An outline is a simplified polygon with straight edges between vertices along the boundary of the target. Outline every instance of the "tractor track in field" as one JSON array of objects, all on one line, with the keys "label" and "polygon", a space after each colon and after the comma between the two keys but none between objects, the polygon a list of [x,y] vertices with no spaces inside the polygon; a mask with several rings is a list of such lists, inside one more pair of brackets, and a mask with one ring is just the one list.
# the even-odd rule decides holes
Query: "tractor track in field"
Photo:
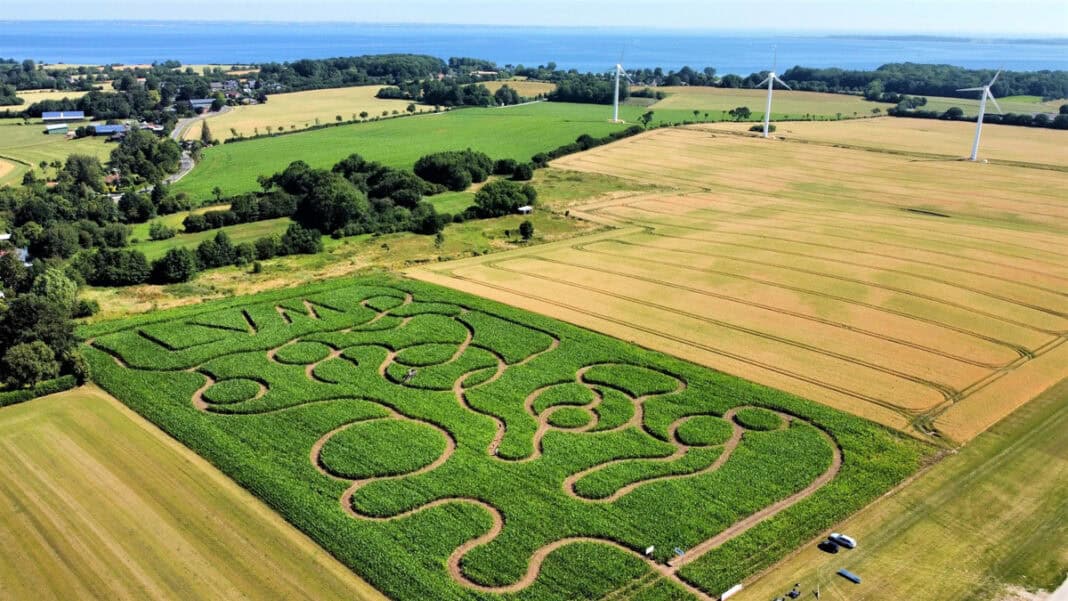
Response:
[{"label": "tractor track in field", "polygon": [[878,339],[970,365],[990,369],[996,369],[1009,365],[1012,361],[999,364],[984,362],[946,352],[929,346],[840,322],[736,297],[659,279],[614,270],[600,266],[594,267],[544,256],[535,255],[522,258],[529,260],[535,260],[587,270],[592,270],[701,295],[768,311],[802,320],[809,321]]},{"label": "tractor track in field", "polygon": [[[787,264],[710,252],[679,249],[661,249],[654,247],[660,250],[717,258],[786,270],[883,290],[943,305],[1021,328],[1056,337],[1067,333],[1030,324],[975,308],[956,302],[903,288],[826,272],[807,269]],[[654,237],[710,245],[726,245],[760,251],[769,251],[766,247],[697,239],[679,235],[668,234],[658,231],[658,227],[676,227],[635,220],[616,218],[618,221],[646,229],[645,234]],[[798,255],[804,258],[814,258],[834,263],[838,261],[803,255]],[[778,254],[797,254],[776,250],[771,250]],[[625,244],[634,244],[629,242],[619,242]],[[943,283],[952,287],[957,286]]]},{"label": "tractor track in field", "polygon": [[[814,220],[821,220],[817,225],[834,226],[835,224],[827,221],[823,216],[828,213],[836,214],[834,219],[872,226],[902,230],[919,230],[948,237],[991,242],[986,239],[925,228],[917,228],[911,223],[898,224],[882,221],[859,219],[846,212],[826,209],[818,216],[791,207],[795,206],[780,202],[768,206],[776,211],[775,218],[794,223],[816,224]],[[979,260],[938,250],[878,241],[881,245],[919,251],[972,261]],[[1042,271],[1022,269],[1017,266],[989,261],[981,261],[987,264],[996,265],[1010,269],[1028,272],[1067,281],[1065,277],[1052,275]],[[1056,256],[1068,261],[1068,254],[1060,253],[1055,250],[1036,248],[1014,244],[1020,248]],[[866,243],[873,241],[839,234],[828,234],[812,232],[805,232],[814,234]],[[729,214],[724,211],[719,211],[710,206],[687,206],[687,210],[710,213]],[[1032,256],[1014,254],[1009,252],[998,251],[994,253],[1010,257],[1045,262]],[[737,201],[718,197],[713,198],[716,204],[724,204],[742,207],[747,206]],[[988,247],[959,244],[960,248],[984,252],[993,252]],[[915,240],[919,242],[926,242],[921,238],[895,233],[895,238],[902,240]],[[804,216],[809,219],[794,218],[781,218],[782,213]],[[684,196],[687,198],[699,198],[703,193]],[[938,263],[918,262],[939,267],[945,267]],[[653,202],[668,203],[663,199],[648,199]],[[1050,292],[1061,293],[1060,291],[1045,289]],[[975,271],[976,275],[985,275]]]},{"label": "tractor track in field", "polygon": [[[627,260],[654,264],[699,273],[728,277],[821,298],[831,300],[896,316],[946,329],[996,345],[1010,349],[1019,356],[1028,356],[1031,351],[1023,346],[989,336],[964,328],[919,315],[820,291],[781,283],[773,280],[717,269],[693,266],[654,259],[644,256],[628,256]],[[640,248],[655,249],[667,252],[689,252],[684,250],[666,249],[619,239],[607,239],[590,242],[580,242],[569,247],[579,252],[606,256],[616,260],[620,260],[620,255],[605,251],[590,249],[597,244],[616,244]]]},{"label": "tractor track in field", "polygon": [[[705,230],[722,234],[764,238],[797,244],[830,248],[941,269],[951,269],[956,272],[999,281],[1003,283],[1034,289],[1045,293],[1063,296],[1068,296],[1068,292],[1010,279],[997,275],[919,259],[899,257],[894,255],[834,246],[818,242],[743,232],[727,229],[721,230]],[[1068,282],[1068,278],[1042,271],[987,260],[983,260],[942,251],[879,241],[879,246],[892,247],[938,255],[967,262],[978,262]],[[871,240],[838,234],[793,229],[766,222],[747,222],[730,224],[752,228],[794,232],[811,236],[847,240],[871,245]],[[688,207],[685,212],[709,213],[719,215],[729,215],[730,213],[707,207]],[[679,214],[634,206],[635,203],[616,205],[638,210],[654,212],[665,215],[679,216]],[[786,219],[777,213],[773,219],[806,225],[813,225],[813,219]],[[1019,256],[1018,258],[1046,264],[1053,268],[1059,266],[1031,257]],[[642,199],[642,203],[657,202],[661,204],[670,204],[666,200]],[[990,252],[987,248],[971,248],[971,250]],[[907,240],[908,236],[895,236]],[[817,225],[828,226],[832,224],[823,223]]]},{"label": "tractor track in field", "polygon": [[[653,221],[635,222],[635,224],[647,227],[688,230],[710,234],[749,237],[765,240],[775,240],[793,244],[801,244],[828,249],[848,255],[857,253],[899,260],[891,255],[856,250],[812,242],[804,242],[786,238],[749,233],[731,232]],[[879,267],[880,271],[902,275],[968,291],[997,300],[1061,318],[1068,318],[1068,312],[1059,311],[998,294],[993,292],[930,276],[893,268]],[[807,259],[867,269],[871,269],[870,265],[859,262],[824,257],[799,252],[768,248],[763,246],[742,244],[731,242],[731,246],[771,252]],[[622,205],[600,209],[599,212],[605,212],[612,208],[620,208],[665,215],[677,215],[637,206],[635,205]],[[699,239],[683,237],[692,242],[715,242]]]},{"label": "tractor track in field", "polygon": [[727,329],[736,331],[839,360],[843,362],[860,366],[929,388],[937,392],[945,399],[955,399],[960,393],[953,387],[934,381],[823,348],[765,332],[661,304],[587,285],[575,283],[546,276],[503,267],[496,261],[489,261],[483,264],[492,269],[576,288],[626,301]]},{"label": "tractor track in field", "polygon": [[[576,543],[591,543],[610,547],[641,559],[651,570],[634,585],[643,590],[665,577],[703,601],[714,598],[677,574],[685,565],[812,495],[838,474],[842,464],[842,450],[828,433],[812,425],[828,443],[833,455],[829,466],[806,487],[760,511],[740,519],[716,535],[697,544],[680,560],[661,563],[620,542],[594,536],[565,537],[543,545],[531,553],[524,573],[513,584],[489,586],[470,579],[463,570],[463,558],[472,550],[495,541],[502,533],[506,523],[504,515],[494,505],[474,497],[454,496],[435,499],[392,515],[374,515],[361,512],[353,499],[360,489],[375,482],[409,478],[427,474],[443,466],[457,451],[458,441],[447,429],[417,417],[409,416],[380,400],[355,396],[321,399],[290,406],[249,412],[231,411],[221,412],[203,396],[219,380],[200,365],[187,368],[153,371],[190,372],[204,376],[204,382],[192,395],[191,404],[196,410],[217,415],[262,415],[302,409],[310,405],[350,400],[369,401],[383,410],[385,414],[343,422],[319,437],[309,448],[308,459],[314,469],[326,478],[348,484],[337,500],[342,511],[354,519],[380,522],[403,519],[418,513],[451,504],[469,504],[482,508],[492,520],[488,530],[463,542],[449,555],[446,567],[453,580],[469,589],[492,593],[521,592],[537,580],[545,560],[557,549]],[[610,503],[647,484],[672,479],[692,478],[718,470],[727,462],[744,439],[745,428],[733,417],[744,405],[730,409],[720,416],[709,413],[690,414],[676,419],[667,427],[667,442],[676,448],[670,456],[609,461],[573,474],[562,484],[564,494],[584,503]],[[323,450],[331,439],[356,425],[390,419],[425,424],[441,434],[446,444],[437,459],[413,471],[354,479],[331,469],[323,459]],[[589,499],[576,494],[572,486],[579,478],[620,461],[644,461],[659,462],[676,460],[692,447],[681,442],[676,431],[686,420],[709,414],[729,421],[732,435],[722,445],[722,452],[710,465],[691,473],[654,476],[625,484],[606,499]],[[574,382],[589,389],[595,398],[582,406],[594,418],[590,424],[577,428],[558,428],[547,423],[554,410],[575,405],[556,404],[535,413],[534,402],[544,391],[567,382],[541,386],[524,398],[524,409],[539,422],[531,456],[513,460],[496,457],[502,461],[529,461],[542,456],[541,439],[550,429],[575,432],[590,431],[599,419],[594,411],[604,398],[599,388],[608,388],[623,394],[635,408],[630,418],[607,432],[637,427],[656,437],[645,428],[643,405],[648,399],[683,393],[687,388],[686,380],[671,373],[644,366],[674,380],[674,389],[637,395],[615,385],[588,381],[586,373],[596,367],[629,366],[629,362],[589,364],[575,371]],[[472,347],[487,351],[497,359],[496,367],[476,367],[458,376],[451,389],[456,401],[466,409],[494,420],[498,430],[485,453],[495,457],[507,428],[502,418],[472,408],[466,397],[466,391],[498,381],[510,368],[525,365],[559,348],[561,341],[557,334],[522,324],[551,338],[547,346],[509,364],[500,353],[476,344],[474,327],[455,316],[468,332],[449,358],[436,366],[456,362]],[[376,344],[359,344],[332,348],[328,356],[304,367],[304,376],[316,381],[315,366],[342,356],[347,349],[368,346],[384,349],[385,357],[375,369],[384,379],[399,350]],[[493,368],[493,376],[467,388],[464,383],[469,377]],[[782,420],[779,429],[789,428],[801,418],[770,409]],[[277,362],[278,349],[302,341],[296,338],[266,351],[269,361]],[[121,368],[130,369],[118,354],[104,349]],[[262,398],[269,389],[259,381],[258,394],[242,403]],[[392,309],[379,311],[364,327],[388,315]],[[405,317],[394,328],[405,327],[413,317]],[[410,295],[399,307],[413,302]],[[311,307],[308,314],[321,318]],[[92,337],[84,342],[95,348]],[[471,310],[461,305],[461,315]]]},{"label": "tractor track in field", "polygon": [[437,271],[447,277],[492,289],[509,294],[532,299],[573,312],[690,346],[717,355],[833,391],[856,400],[878,406],[903,416],[907,420],[913,419],[917,415],[887,401],[858,392],[802,374],[784,369],[775,365],[756,360],[736,353],[713,347],[693,338],[685,338],[633,323],[607,314],[595,312],[548,297],[536,295],[526,290],[519,290],[465,276],[449,271]]}]

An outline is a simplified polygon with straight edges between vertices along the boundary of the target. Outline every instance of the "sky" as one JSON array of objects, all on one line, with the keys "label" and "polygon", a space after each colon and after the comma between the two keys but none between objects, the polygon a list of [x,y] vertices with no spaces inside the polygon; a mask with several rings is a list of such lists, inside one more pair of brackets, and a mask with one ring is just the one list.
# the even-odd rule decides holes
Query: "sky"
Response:
[{"label": "sky", "polygon": [[1068,0],[601,0],[403,0],[392,2],[355,0],[181,0],[177,2],[146,2],[142,0],[65,0],[61,4],[18,2],[18,14],[7,12],[1,18],[11,20],[95,19],[100,20],[322,21],[343,22],[635,27],[729,31],[820,33],[894,33],[980,35],[995,37],[1044,36],[1068,37]]}]

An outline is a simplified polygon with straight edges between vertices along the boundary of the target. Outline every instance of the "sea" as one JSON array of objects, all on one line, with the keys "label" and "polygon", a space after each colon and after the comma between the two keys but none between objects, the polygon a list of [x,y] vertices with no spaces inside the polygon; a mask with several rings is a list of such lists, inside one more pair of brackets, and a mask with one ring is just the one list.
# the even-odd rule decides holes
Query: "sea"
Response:
[{"label": "sea", "polygon": [[783,34],[574,27],[522,27],[443,25],[328,23],[54,21],[0,21],[0,57],[72,64],[141,64],[173,59],[186,64],[232,64],[293,61],[298,59],[389,53],[420,53],[444,58],[464,56],[495,61],[498,65],[544,65],[554,61],[559,68],[590,72],[604,72],[620,61],[629,69],[662,67],[666,69],[714,67],[719,74],[733,73],[745,75],[777,66],[780,72],[794,65],[851,69],[872,69],[889,62],[935,63],[974,68],[1021,70],[1068,70],[1068,39],[1000,39],[965,37]]}]

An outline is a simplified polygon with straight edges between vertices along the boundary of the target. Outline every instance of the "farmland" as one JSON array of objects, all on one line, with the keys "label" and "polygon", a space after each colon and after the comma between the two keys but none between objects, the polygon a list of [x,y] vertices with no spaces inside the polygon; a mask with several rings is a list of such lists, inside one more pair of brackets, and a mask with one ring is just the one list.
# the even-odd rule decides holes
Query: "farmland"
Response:
[{"label": "farmland", "polygon": [[518,80],[504,80],[500,81],[492,81],[484,82],[484,84],[491,92],[495,92],[503,86],[507,86],[515,90],[521,97],[532,98],[541,95],[546,95],[555,90],[556,86],[554,83],[538,81]]},{"label": "farmland", "polygon": [[[1068,99],[1043,101],[1041,97],[1033,96],[1016,96],[1012,97],[998,98],[997,102],[1004,113],[1030,114],[1042,112],[1056,114],[1060,106],[1068,103]],[[953,106],[963,109],[965,115],[974,116],[978,114],[979,101],[977,92],[973,98],[927,97],[927,103],[920,109],[944,112]],[[996,112],[997,108],[988,102],[987,111]]]},{"label": "farmland", "polygon": [[[270,95],[267,103],[234,107],[226,113],[206,119],[210,129],[215,139],[224,140],[232,138],[235,130],[239,136],[249,137],[257,133],[266,134],[268,125],[275,131],[288,131],[305,129],[320,123],[333,123],[339,114],[344,121],[359,119],[360,112],[367,112],[372,117],[381,116],[383,112],[406,112],[409,101],[379,99],[374,96],[382,86],[361,86]],[[202,124],[197,122],[184,133],[183,138],[190,140],[200,140]],[[420,111],[426,111],[433,107],[417,106]]]},{"label": "farmland", "polygon": [[39,120],[28,125],[23,125],[22,119],[0,119],[0,185],[19,183],[23,174],[30,168],[39,171],[37,165],[41,161],[65,160],[70,154],[86,154],[98,157],[104,162],[108,159],[112,146],[107,145],[104,140],[96,138],[86,138],[79,140],[69,140],[59,135],[49,136],[44,133],[44,127]]},{"label": "farmland", "polygon": [[217,470],[97,388],[86,387],[0,410],[0,496],[4,508],[0,538],[6,550],[0,558],[0,599],[71,599],[82,598],[141,599],[210,598],[217,599],[331,599],[383,600],[382,596]]},{"label": "farmland", "polygon": [[843,412],[558,322],[443,288],[388,276],[327,282],[84,327],[86,351],[96,382],[258,496],[376,587],[393,599],[599,599],[610,593],[653,599],[711,598],[867,503],[913,472],[932,451],[929,446]]},{"label": "farmland", "polygon": [[55,90],[42,91],[38,90],[24,90],[18,92],[17,97],[21,98],[25,101],[24,104],[12,107],[5,107],[14,110],[22,110],[35,103],[47,100],[61,100],[65,98],[75,100],[84,96],[87,92],[83,91],[65,90],[67,91]]},{"label": "farmland", "polygon": [[[653,132],[556,161],[553,166],[675,187],[672,193],[612,195],[571,209],[571,213],[623,229],[592,237],[416,269],[410,274],[566,320],[916,433],[965,442],[1068,374],[1068,301],[1065,297],[1068,200],[1062,171],[936,160],[813,143],[803,144],[724,134],[704,126]],[[869,124],[886,128],[905,120],[853,122],[852,133]],[[1050,161],[1050,156],[1013,154],[1016,160]],[[954,132],[942,129],[947,148]],[[840,128],[837,123],[812,126]]]},{"label": "farmland", "polygon": [[[740,106],[748,106],[756,117],[763,118],[767,89],[734,88],[690,87],[682,86],[651,88],[656,91],[666,93],[667,97],[653,104],[649,108],[655,111],[689,111],[710,112],[710,118],[727,119],[725,112]],[[798,119],[808,115],[829,118],[870,116],[874,107],[883,111],[894,105],[886,103],[866,101],[863,97],[838,94],[782,90],[774,92],[773,117]]]},{"label": "farmland", "polygon": [[[945,601],[1030,598],[1018,591],[1053,591],[1068,578],[1068,550],[1062,542],[1068,537],[1068,507],[1062,495],[1068,484],[1068,380],[1045,392],[892,496],[880,500],[837,527],[862,541],[858,550],[828,555],[811,546],[778,566],[734,598],[738,601],[765,601],[780,595],[797,581],[808,591],[819,583],[824,598],[875,601],[886,599],[937,599]],[[856,586],[833,574],[842,566],[864,577],[863,586]]]},{"label": "farmland", "polygon": [[[970,151],[975,129],[974,123],[909,118],[884,117],[859,121],[841,121],[817,123],[795,122],[779,124],[774,136],[828,145],[850,146],[860,149],[899,153],[917,159],[951,159],[965,157]],[[1047,165],[1063,169],[1068,167],[1068,148],[1065,144],[1065,132],[1056,130],[997,125],[984,125],[981,158],[996,162]],[[749,128],[743,124],[720,123],[700,126],[713,130],[741,132]]]},{"label": "farmland", "polygon": [[[558,103],[539,103],[531,105],[485,109],[472,108],[350,125],[223,145],[207,149],[202,160],[194,170],[173,187],[176,192],[185,191],[194,199],[206,199],[217,185],[227,196],[258,189],[257,176],[273,174],[298,158],[315,167],[330,166],[353,152],[394,167],[410,168],[419,157],[437,151],[470,148],[483,151],[495,159],[506,158],[528,161],[532,155],[572,142],[583,133],[599,137],[626,126],[608,122],[611,107]],[[631,121],[641,113],[641,108],[629,107],[625,113]]]}]

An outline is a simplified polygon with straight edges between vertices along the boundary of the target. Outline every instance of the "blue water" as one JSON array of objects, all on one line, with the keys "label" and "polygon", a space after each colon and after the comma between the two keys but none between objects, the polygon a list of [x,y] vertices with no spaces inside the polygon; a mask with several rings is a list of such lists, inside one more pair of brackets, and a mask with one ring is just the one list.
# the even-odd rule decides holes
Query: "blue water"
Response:
[{"label": "blue water", "polygon": [[1060,42],[1028,43],[988,40],[916,40],[804,35],[769,35],[622,29],[303,23],[84,22],[0,21],[0,57],[76,64],[139,63],[175,59],[187,64],[260,62],[397,52],[423,53],[441,57],[466,56],[495,60],[499,65],[514,64],[536,65],[554,61],[561,67],[589,71],[607,71],[625,49],[623,61],[628,68],[661,67],[674,70],[686,64],[695,68],[715,67],[719,73],[747,74],[771,68],[773,47],[777,47],[779,72],[793,65],[869,70],[888,62],[944,63],[971,68],[1004,68],[1012,70],[1068,69],[1068,44]]}]

